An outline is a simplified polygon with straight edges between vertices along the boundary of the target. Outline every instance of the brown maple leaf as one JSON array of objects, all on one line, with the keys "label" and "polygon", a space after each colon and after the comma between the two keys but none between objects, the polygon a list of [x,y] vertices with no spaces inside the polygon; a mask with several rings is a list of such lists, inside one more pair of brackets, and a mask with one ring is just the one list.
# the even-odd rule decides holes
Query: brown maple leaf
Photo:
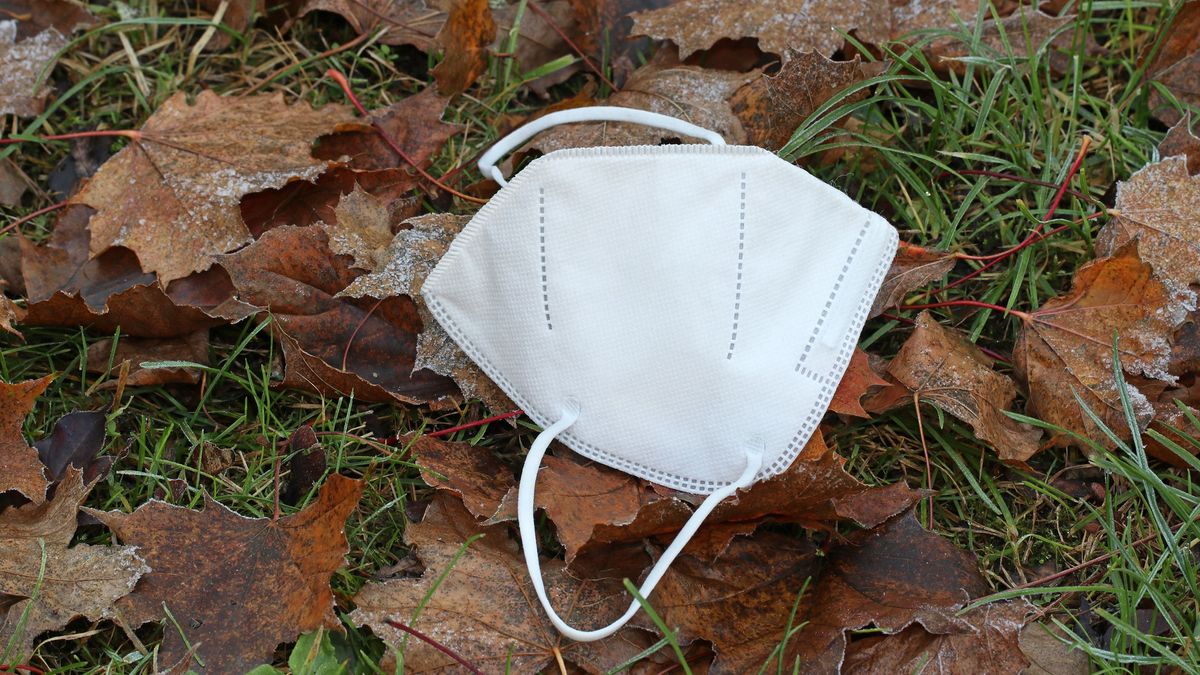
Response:
[{"label": "brown maple leaf", "polygon": [[24,419],[32,411],[35,401],[54,379],[54,375],[48,375],[39,379],[13,383],[0,382],[0,496],[12,490],[37,505],[44,501],[48,484],[43,465],[39,460],[37,451],[25,441],[22,430]]},{"label": "brown maple leaf", "polygon": [[846,371],[833,395],[829,407],[830,412],[867,418],[871,415],[862,406],[861,400],[874,389],[887,386],[889,382],[881,377],[870,367],[870,356],[860,349],[855,347]]},{"label": "brown maple leaf", "polygon": [[[381,127],[396,144],[403,149],[418,166],[427,167],[434,156],[450,138],[462,131],[463,126],[442,122],[442,116],[449,100],[432,87],[428,87],[417,93],[406,97],[383,109],[372,111],[370,120]],[[361,171],[375,171],[399,167],[407,168],[404,162],[374,128],[362,131],[346,131],[322,137],[313,152],[315,157],[332,161],[340,161],[348,157],[348,167]]]},{"label": "brown maple leaf", "polygon": [[10,21],[0,21],[0,71],[5,75],[0,81],[0,114],[27,117],[39,114],[42,110],[43,104],[47,91],[45,78],[39,78],[43,72],[67,43],[67,39],[58,30],[51,28],[19,41],[17,23]]},{"label": "brown maple leaf", "polygon": [[487,50],[496,37],[496,27],[488,0],[449,0],[449,9],[446,21],[438,33],[436,38],[443,51],[443,59],[432,71],[439,93],[448,96],[454,96],[466,90],[483,72],[488,65]]},{"label": "brown maple leaf", "polygon": [[[241,211],[245,222],[256,239],[270,229],[284,225],[305,226],[321,223],[332,224],[337,222],[335,209],[343,196],[359,189],[388,202],[398,201],[417,184],[412,174],[402,169],[388,169],[360,171],[344,167],[333,167],[313,181],[293,181],[280,188],[249,194],[242,200]],[[353,132],[326,137],[332,139],[339,139],[343,150],[360,146],[352,138]],[[413,200],[405,205],[415,212],[420,206],[419,201]],[[339,157],[348,155],[339,152]]]},{"label": "brown maple leaf", "polygon": [[[547,456],[539,473],[534,503],[555,523],[556,533],[566,552],[566,561],[574,569],[577,556],[585,559],[579,567],[589,568],[609,545],[638,541],[648,536],[672,536],[691,515],[694,496],[668,490],[571,454],[565,457]],[[868,487],[844,471],[844,460],[829,448],[820,432],[816,432],[791,466],[784,473],[761,481],[714,509],[705,527],[727,523],[756,523],[766,519],[820,526],[848,519],[865,526],[875,525],[912,505],[921,495],[900,484],[887,487]],[[490,522],[515,518],[516,489],[512,488]],[[740,529],[719,530],[724,537],[704,542],[703,546],[719,552]],[[438,472],[450,476],[455,468],[447,465],[435,467]],[[632,559],[641,561],[645,556],[631,553]]]},{"label": "brown maple leaf", "polygon": [[239,300],[270,311],[272,334],[282,343],[286,368],[281,386],[298,388],[324,395],[353,395],[362,401],[419,403],[438,400],[456,393],[452,382],[427,370],[414,370],[416,338],[422,327],[413,303],[408,297],[386,297],[382,301],[338,296],[362,274],[351,269],[349,259],[332,253],[321,226],[273,228],[252,245],[219,260],[234,282]]},{"label": "brown maple leaf", "polygon": [[297,15],[302,16],[314,11],[324,11],[338,14],[359,34],[383,31],[378,39],[382,44],[397,45],[411,45],[425,52],[435,51],[438,46],[436,37],[447,18],[447,11],[452,0],[305,0]]},{"label": "brown maple leaf", "polygon": [[1195,303],[1195,295],[1188,287],[1200,283],[1200,177],[1189,176],[1185,158],[1173,157],[1146,166],[1118,185],[1114,209],[1116,216],[1097,234],[1096,247],[1099,255],[1114,255],[1117,250],[1136,238],[1138,251],[1142,259],[1153,266],[1154,272],[1185,302]]},{"label": "brown maple leaf", "polygon": [[385,202],[362,195],[352,195],[343,200],[347,207],[337,227],[329,228],[332,246],[336,252],[353,257],[371,272],[356,279],[340,295],[352,298],[386,298],[407,297],[416,306],[422,328],[417,340],[414,370],[426,370],[453,379],[464,398],[481,400],[496,413],[512,411],[516,406],[455,343],[428,310],[420,293],[422,284],[469,218],[451,214],[427,214],[405,220],[383,250],[378,250],[383,238],[383,223],[389,219],[389,207]]},{"label": "brown maple leaf", "polygon": [[[1193,106],[1200,105],[1200,3],[1190,1],[1180,3],[1173,22],[1167,30],[1166,39],[1155,45],[1158,49],[1152,62],[1146,65],[1146,71],[1150,79],[1160,81],[1182,103]],[[1182,120],[1181,112],[1155,89],[1151,88],[1148,103],[1154,115],[1170,126]]]},{"label": "brown maple leaf", "polygon": [[478,519],[489,519],[498,511],[505,497],[516,482],[512,472],[493,453],[466,443],[442,440],[434,437],[409,435],[401,439],[421,471],[422,478],[428,485],[457,494],[467,509]]},{"label": "brown maple leaf", "polygon": [[1022,463],[1038,451],[1041,432],[1023,425],[1005,416],[1004,412],[1012,403],[1017,393],[1016,385],[1011,379],[994,371],[991,366],[992,361],[963,336],[941,326],[926,310],[917,316],[915,329],[889,364],[887,371],[915,397],[932,404],[971,425],[978,437],[995,447],[1000,458],[1008,462]]},{"label": "brown maple leaf", "polygon": [[1167,131],[1168,132],[1158,146],[1158,152],[1161,157],[1185,156],[1189,174],[1194,175],[1200,173],[1200,137],[1196,136],[1192,130],[1192,118],[1189,113]]},{"label": "brown maple leaf", "polygon": [[5,552],[0,558],[0,644],[14,646],[13,650],[4,652],[10,659],[21,660],[29,655],[38,636],[48,631],[60,629],[79,616],[94,621],[116,617],[114,603],[131,592],[138,581],[149,569],[133,546],[69,545],[75,532],[78,509],[96,481],[85,483],[80,469],[72,467],[67,470],[53,497],[43,503],[8,508],[0,512],[0,545]]},{"label": "brown maple leaf", "polygon": [[943,277],[952,269],[957,261],[955,257],[947,253],[901,242],[891,265],[880,287],[868,316],[874,317],[886,310],[904,303],[906,296],[915,290]]},{"label": "brown maple leaf", "polygon": [[[800,51],[811,51],[828,56],[842,47],[844,40],[838,31],[851,32],[867,44],[878,44],[919,29],[956,24],[956,17],[969,21],[978,11],[978,0],[938,0],[922,2],[901,0],[882,7],[869,0],[757,0],[741,3],[727,3],[720,0],[681,0],[660,9],[634,14],[634,34],[669,40],[679,46],[681,58],[709,48],[722,39],[757,38],[760,49],[784,57]],[[705,21],[697,21],[695,17],[705,17]]]},{"label": "brown maple leaf", "polygon": [[[834,62],[817,52],[789,53],[779,73],[773,76],[762,75],[736,91],[730,101],[734,114],[740,119],[746,132],[748,143],[776,150],[783,148],[800,125],[819,107],[851,85],[879,74],[886,67],[882,62],[863,63],[857,55],[853,61]],[[861,90],[849,96],[842,96],[839,100],[844,103],[850,103],[866,96],[866,90]]]},{"label": "brown maple leaf", "polygon": [[241,217],[239,203],[245,194],[281,186],[292,180],[312,180],[326,168],[326,162],[312,157],[311,146],[319,136],[359,125],[349,107],[331,104],[317,110],[306,104],[287,105],[281,96],[222,97],[205,90],[189,105],[182,91],[167,100],[132,138],[130,144],[107,161],[71,202],[90,205],[97,210],[90,223],[90,251],[93,257],[116,245],[132,249],[146,272],[155,272],[163,284],[209,268],[214,258],[251,241],[251,234]]},{"label": "brown maple leaf", "polygon": [[[731,96],[756,75],[725,71],[708,70],[693,66],[680,65],[660,52],[656,59],[632,73],[622,90],[606,99],[602,104],[646,110],[682,119],[720,134],[730,143],[745,143],[746,135],[739,119],[734,115],[730,102]],[[688,137],[681,138],[673,132],[629,123],[589,122],[562,126],[547,130],[534,137],[525,147],[546,153],[563,148],[634,145],[656,145],[665,140],[677,138],[684,142],[704,142]]]},{"label": "brown maple leaf", "polygon": [[[1140,260],[1137,242],[1132,240],[1114,251],[1111,257],[1095,260],[1077,271],[1069,294],[1050,299],[1038,311],[1018,314],[1024,323],[1013,349],[1014,373],[1027,389],[1029,413],[1049,422],[1106,444],[1106,437],[1083,411],[1075,398],[1076,394],[1116,434],[1128,438],[1130,433],[1114,377],[1112,357],[1114,332],[1117,336],[1120,359],[1125,372],[1149,380],[1174,381],[1168,371],[1171,352],[1170,337],[1185,318],[1186,309],[1174,300],[1168,287],[1155,275],[1151,265]],[[1138,424],[1143,428],[1154,414],[1152,405],[1132,381],[1128,389]],[[1061,434],[1050,439],[1056,444],[1069,445],[1072,439]]]},{"label": "brown maple leaf", "polygon": [[[740,673],[774,669],[780,661],[788,669],[798,659],[807,672],[837,672],[847,646],[847,632],[873,625],[889,635],[919,624],[923,631],[953,639],[959,652],[983,658],[988,654],[1002,654],[1005,661],[996,664],[999,669],[1016,671],[1026,663],[1019,652],[1006,649],[1009,640],[1014,647],[1027,607],[1021,602],[1017,609],[998,604],[987,612],[1003,612],[1009,623],[993,622],[981,631],[976,622],[955,613],[987,588],[977,570],[974,558],[939,536],[922,529],[910,511],[872,530],[856,533],[826,556],[819,556],[816,547],[807,540],[761,531],[752,537],[735,539],[726,552],[712,562],[681,556],[667,573],[649,601],[669,626],[678,627],[680,641],[710,640],[717,654],[710,673]],[[801,629],[789,641],[781,659],[776,650],[794,609],[791,627]],[[640,615],[635,621],[647,626],[649,619]]]},{"label": "brown maple leaf", "polygon": [[[426,567],[423,576],[368,584],[353,598],[357,608],[349,617],[356,625],[367,626],[394,648],[403,647],[403,671],[413,673],[444,672],[458,665],[441,651],[412,638],[387,623],[394,620],[413,627],[454,651],[485,672],[533,673],[554,665],[558,657],[590,673],[604,673],[645,650],[653,642],[649,633],[629,627],[600,642],[574,642],[562,636],[550,623],[537,600],[517,544],[508,537],[506,526],[479,527],[472,515],[452,495],[437,493],[420,523],[410,524],[404,535]],[[565,622],[590,629],[618,617],[631,601],[620,580],[582,581],[567,574],[561,561],[547,559],[541,563],[548,595]]]},{"label": "brown maple leaf", "polygon": [[275,520],[240,516],[205,495],[205,509],[197,511],[152,500],[132,513],[88,511],[113,530],[123,543],[135,546],[152,571],[143,576],[133,593],[119,602],[123,619],[135,626],[163,619],[167,610],[175,620],[168,623],[158,658],[172,664],[188,658],[187,668],[199,672],[245,672],[257,664],[267,662],[278,644],[292,641],[301,633],[338,625],[329,582],[334,572],[343,565],[348,546],[342,527],[360,499],[362,483],[336,474],[329,477],[312,504],[296,513]]}]

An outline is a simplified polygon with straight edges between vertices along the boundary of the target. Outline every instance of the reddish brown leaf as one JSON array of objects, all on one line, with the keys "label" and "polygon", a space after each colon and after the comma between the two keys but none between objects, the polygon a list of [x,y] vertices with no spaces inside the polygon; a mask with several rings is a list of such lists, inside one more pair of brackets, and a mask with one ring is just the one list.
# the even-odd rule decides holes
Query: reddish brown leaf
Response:
[{"label": "reddish brown leaf", "polygon": [[630,39],[634,23],[632,15],[639,11],[657,9],[671,4],[672,0],[569,0],[580,23],[580,33],[574,40],[598,64],[611,64],[617,85],[623,89],[627,87],[626,77],[642,62],[642,56],[652,48],[651,41],[644,39],[638,40]]},{"label": "reddish brown leaf", "polygon": [[946,253],[908,244],[902,242],[877,294],[869,314],[873,317],[890,308],[904,304],[906,296],[915,290],[943,277],[955,266],[956,258]]},{"label": "reddish brown leaf", "polygon": [[327,236],[320,227],[276,227],[247,248],[221,258],[221,265],[229,272],[241,300],[270,311],[272,333],[284,347],[285,369],[282,385],[334,396],[354,394],[358,400],[419,403],[439,399],[456,393],[452,382],[427,370],[414,370],[416,335],[422,327],[415,308],[407,297],[391,297],[380,301],[338,297],[360,274],[351,270],[348,259],[330,252]]},{"label": "reddish brown leaf", "polygon": [[922,401],[932,404],[972,426],[978,438],[991,444],[1001,459],[1008,462],[1022,463],[1038,451],[1041,432],[1018,423],[1002,412],[1011,406],[1017,392],[1016,385],[1011,379],[992,370],[992,361],[967,339],[939,325],[927,311],[917,317],[916,327],[889,365],[888,373]]},{"label": "reddish brown leaf", "polygon": [[1195,303],[1195,295],[1188,287],[1200,283],[1200,201],[1200,177],[1189,176],[1185,158],[1174,157],[1148,165],[1132,175],[1129,180],[1118,183],[1114,210],[1117,217],[1111,220],[1097,236],[1096,248],[1099,255],[1114,255],[1118,249],[1137,237],[1137,250],[1143,260],[1151,265],[1155,274],[1186,302]]},{"label": "reddish brown leaf", "polygon": [[511,470],[501,463],[492,452],[463,443],[442,440],[427,436],[418,436],[414,442],[411,435],[403,439],[418,466],[426,483],[436,488],[449,491],[459,496],[465,507],[478,519],[488,519],[496,513],[509,490],[515,486],[516,482]]},{"label": "reddish brown leaf", "polygon": [[88,372],[109,374],[114,378],[102,383],[101,388],[111,389],[117,386],[116,374],[122,370],[122,364],[129,362],[127,375],[123,384],[130,387],[151,386],[176,383],[195,384],[200,381],[200,371],[194,368],[180,367],[147,369],[140,365],[145,362],[164,361],[184,361],[207,365],[209,344],[208,331],[199,331],[182,337],[158,339],[125,337],[120,339],[114,348],[113,339],[105,339],[94,343],[88,347]]},{"label": "reddish brown leaf", "polygon": [[275,519],[242,517],[206,496],[205,509],[196,511],[152,500],[132,513],[88,511],[112,529],[123,543],[135,546],[152,571],[144,575],[132,594],[120,602],[122,618],[135,626],[164,619],[164,606],[175,619],[166,627],[159,658],[162,663],[176,663],[189,654],[185,639],[196,651],[187,668],[200,672],[243,672],[269,659],[278,644],[293,641],[300,633],[338,625],[329,582],[334,572],[343,565],[348,547],[342,526],[357,505],[362,489],[361,482],[333,474],[321,489],[314,502],[298,513]]},{"label": "reddish brown leaf", "polygon": [[875,388],[887,386],[888,381],[878,376],[870,365],[868,355],[860,349],[856,348],[853,353],[848,366],[833,396],[829,406],[831,412],[862,417],[870,417],[869,413],[862,408],[861,399]]},{"label": "reddish brown leaf", "polygon": [[434,51],[439,46],[435,38],[447,18],[447,10],[451,0],[305,0],[299,12],[301,16],[313,11],[323,11],[335,13],[344,18],[357,33],[373,33],[377,30],[386,29],[379,38],[380,43],[392,45],[412,45],[425,52]]},{"label": "reddish brown leaf", "polygon": [[44,501],[48,484],[43,467],[36,450],[25,441],[22,430],[24,419],[32,410],[36,399],[54,379],[54,374],[38,379],[15,383],[0,382],[0,495],[13,490],[38,505]]},{"label": "reddish brown leaf", "polygon": [[1200,172],[1200,139],[1193,133],[1190,113],[1169,129],[1167,134],[1158,146],[1158,151],[1161,157],[1186,156],[1188,173],[1194,176]]},{"label": "reddish brown leaf", "polygon": [[76,467],[82,471],[83,482],[90,485],[108,473],[114,459],[110,456],[98,456],[103,449],[106,436],[106,415],[101,411],[77,411],[67,414],[58,420],[49,434],[34,443],[40,460],[46,466],[51,483],[57,483],[63,479],[69,467]]},{"label": "reddish brown leaf", "polygon": [[70,467],[53,497],[43,503],[8,508],[0,512],[0,546],[5,552],[0,558],[0,598],[7,600],[0,603],[0,644],[6,644],[5,656],[16,661],[24,660],[32,651],[35,642],[42,633],[63,628],[75,618],[82,617],[95,621],[117,617],[114,603],[131,592],[138,581],[149,569],[132,546],[109,547],[83,544],[68,546],[75,532],[78,509],[95,482],[84,483],[80,469]]},{"label": "reddish brown leaf", "polygon": [[144,270],[156,273],[163,284],[209,268],[215,255],[231,251],[251,240],[251,234],[241,218],[239,203],[244,194],[281,187],[291,180],[312,180],[325,169],[326,163],[311,156],[311,146],[319,136],[358,125],[349,107],[330,104],[317,111],[306,104],[286,105],[282,96],[221,97],[206,90],[190,106],[182,92],[167,100],[142,127],[141,135],[110,159],[71,201],[91,206],[97,210],[91,221],[90,253],[94,256],[116,245],[134,250]]},{"label": "reddish brown leaf", "polygon": [[[663,579],[651,602],[668,626],[679,626],[682,640],[704,639],[713,643],[717,656],[710,673],[755,672],[766,662],[768,672],[778,665],[773,655],[799,595],[800,599],[792,627],[804,626],[788,643],[782,662],[788,668],[798,657],[806,672],[837,672],[846,648],[846,632],[872,625],[891,635],[918,623],[925,632],[952,637],[962,657],[1000,653],[993,642],[998,636],[1015,644],[1025,611],[998,605],[986,613],[1001,612],[1007,622],[992,622],[985,631],[967,618],[955,616],[957,610],[987,590],[972,557],[942,538],[919,527],[911,511],[871,531],[859,533],[825,557],[818,556],[815,547],[806,540],[761,532],[749,539],[735,539],[728,551],[712,564],[682,556]],[[1026,662],[1004,649],[1006,661],[1000,671],[1017,671]],[[649,620],[640,616],[636,621],[645,625]]]},{"label": "reddish brown leaf", "polygon": [[[1028,409],[1032,415],[1106,444],[1107,439],[1083,411],[1075,399],[1076,393],[1111,430],[1128,439],[1129,433],[1112,370],[1113,334],[1118,334],[1121,363],[1126,373],[1169,383],[1170,336],[1185,317],[1184,308],[1174,301],[1168,287],[1155,276],[1153,269],[1139,258],[1136,240],[1115,249],[1112,257],[1099,259],[1078,270],[1069,293],[1049,300],[1038,310],[1023,317],[1023,328],[1013,348],[1014,372],[1028,390]],[[1151,404],[1132,382],[1129,391],[1138,425],[1147,425],[1154,412]],[[1055,444],[1068,445],[1072,439],[1061,435],[1051,439]]]},{"label": "reddish brown leaf", "polygon": [[[1183,103],[1195,106],[1200,105],[1200,3],[1193,1],[1182,2],[1165,39],[1160,45],[1154,59],[1146,68],[1149,77],[1162,83]],[[1168,125],[1174,125],[1182,118],[1180,111],[1155,90],[1151,89],[1149,104],[1155,115]]]},{"label": "reddish brown leaf", "polygon": [[[555,524],[558,536],[565,549],[568,565],[582,554],[594,555],[606,546],[659,535],[669,536],[678,530],[692,513],[687,501],[696,497],[671,491],[572,455],[565,457],[547,456],[538,477],[535,502]],[[912,505],[921,495],[901,485],[882,488],[866,486],[847,474],[843,467],[845,460],[831,450],[818,431],[789,469],[780,475],[759,482],[718,507],[707,520],[709,524],[756,522],[768,519],[819,526],[841,520],[852,520],[871,527]],[[515,518],[515,488],[509,492],[493,521]],[[735,530],[724,530],[731,537]]]},{"label": "reddish brown leaf", "polygon": [[[661,58],[640,68],[631,75],[621,91],[609,97],[603,104],[641,109],[683,119],[721,134],[728,143],[745,143],[746,135],[729,102],[732,94],[756,76],[734,72],[707,70],[692,66],[679,65],[668,59]],[[703,142],[689,137],[681,138],[673,132],[629,123],[592,122],[560,126],[538,134],[525,146],[546,153],[562,148],[631,145],[656,145],[665,140],[678,138],[684,142]]]},{"label": "reddish brown leaf", "polygon": [[[304,226],[320,223],[333,224],[337,222],[335,211],[341,197],[359,188],[387,202],[396,201],[416,185],[412,175],[401,169],[390,169],[375,171],[357,171],[341,167],[328,170],[314,181],[293,181],[279,189],[273,189],[247,195],[241,202],[242,215],[253,236],[257,238],[270,229],[283,225]],[[327,138],[350,138],[339,134]]]},{"label": "reddish brown leaf", "polygon": [[[636,655],[654,642],[648,633],[628,627],[602,642],[575,642],[564,637],[549,623],[536,597],[517,544],[508,537],[505,526],[480,527],[470,513],[451,495],[437,494],[422,521],[406,528],[405,537],[426,567],[422,577],[367,584],[353,599],[358,608],[349,616],[356,625],[367,626],[394,648],[405,642],[404,665],[406,672],[419,673],[456,671],[457,665],[445,654],[387,624],[390,619],[408,624],[449,648],[485,672],[535,673],[554,666],[557,656],[589,673],[603,673]],[[615,620],[631,601],[619,580],[580,581],[567,574],[561,561],[550,559],[542,562],[548,595],[566,622],[587,629]],[[434,585],[442,574],[447,575],[435,592]],[[453,560],[466,544],[462,557]],[[478,533],[484,537],[467,542]]]},{"label": "reddish brown leaf", "polygon": [[18,41],[18,28],[16,23],[9,21],[0,21],[0,71],[5,75],[0,81],[0,114],[27,117],[41,113],[47,89],[44,78],[39,79],[40,75],[55,58],[58,52],[67,45],[67,39],[59,32],[52,28]]},{"label": "reddish brown leaf", "polygon": [[[371,121],[380,125],[392,140],[403,149],[414,162],[423,167],[427,167],[432,157],[440,150],[447,140],[462,131],[462,126],[441,121],[449,99],[439,95],[432,86],[418,93],[404,98],[386,108],[371,112]],[[362,171],[369,171],[408,167],[374,128],[361,131],[347,131],[322,137],[313,153],[315,157],[332,161],[347,158],[349,167]]]},{"label": "reddish brown leaf", "polygon": [[6,296],[0,294],[0,329],[23,340],[22,334],[13,326],[22,322],[26,315],[26,310],[16,305]]},{"label": "reddish brown leaf", "polygon": [[64,35],[69,35],[78,29],[95,24],[96,20],[81,4],[67,0],[0,0],[0,20],[15,20],[18,27],[17,39],[24,39],[52,28]]},{"label": "reddish brown leaf", "polygon": [[492,16],[488,0],[448,0],[449,10],[446,21],[438,33],[436,38],[443,51],[443,59],[432,71],[439,93],[453,97],[469,88],[487,67],[487,48],[495,39],[496,26]]},{"label": "reddish brown leaf", "polygon": [[371,269],[372,273],[359,277],[340,294],[354,298],[391,298],[404,297],[411,300],[419,314],[422,330],[417,339],[415,369],[428,371],[452,378],[465,398],[482,400],[494,413],[507,412],[517,407],[457,345],[428,311],[420,294],[421,285],[469,218],[451,214],[427,214],[406,220],[383,252],[379,251],[378,244],[382,239],[383,223],[390,220],[389,208],[382,201],[360,196],[355,198],[353,214],[349,208],[340,212],[338,227],[329,229],[337,252],[353,256]]},{"label": "reddish brown leaf", "polygon": [[[779,73],[774,76],[761,76],[742,87],[733,96],[730,102],[733,110],[746,130],[747,142],[774,150],[784,147],[798,127],[819,107],[851,85],[880,73],[885,68],[883,63],[863,63],[857,55],[853,61],[835,62],[816,52],[790,53]],[[840,102],[849,103],[864,97],[867,92],[863,90],[850,96],[839,98]]]},{"label": "reddish brown leaf", "polygon": [[853,32],[857,38],[870,44],[878,44],[922,28],[957,25],[956,16],[970,20],[978,10],[978,0],[937,0],[931,1],[899,0],[881,8],[868,0],[757,0],[741,3],[726,3],[719,0],[681,0],[663,8],[634,15],[634,34],[670,40],[679,46],[681,57],[709,48],[722,39],[757,38],[760,49],[785,57],[794,53],[810,51],[829,56],[842,47],[843,39],[838,31]]},{"label": "reddish brown leaf", "polygon": [[[220,23],[239,33],[244,32],[250,25],[252,19],[256,16],[260,17],[267,13],[267,0],[198,0],[197,4],[215,18],[224,3],[224,10],[220,18]],[[223,31],[216,31],[205,47],[208,51],[216,51],[227,48],[231,41],[230,35]]]}]

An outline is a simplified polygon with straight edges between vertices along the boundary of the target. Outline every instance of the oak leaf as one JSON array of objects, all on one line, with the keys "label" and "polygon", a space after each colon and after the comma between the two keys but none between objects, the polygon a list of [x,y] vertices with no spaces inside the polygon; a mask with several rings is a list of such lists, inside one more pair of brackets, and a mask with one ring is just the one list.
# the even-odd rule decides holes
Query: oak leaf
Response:
[{"label": "oak leaf", "polygon": [[954,267],[957,259],[950,254],[901,242],[891,265],[885,276],[868,315],[874,317],[886,310],[904,303],[906,296],[915,290],[943,277]]},{"label": "oak leaf", "polygon": [[[1188,308],[1178,302],[1150,265],[1140,259],[1136,241],[1130,241],[1114,251],[1111,257],[1098,259],[1082,267],[1075,275],[1070,293],[1050,299],[1037,311],[1019,314],[1024,324],[1013,349],[1014,373],[1028,390],[1028,412],[1046,421],[1103,443],[1107,439],[1076,402],[1075,394],[1114,432],[1127,438],[1130,434],[1113,373],[1112,357],[1114,333],[1118,336],[1119,353],[1123,369],[1131,375],[1172,383],[1174,379],[1168,372],[1171,350],[1170,337],[1184,319]],[[1129,391],[1137,423],[1143,428],[1154,414],[1153,405],[1131,381]],[[1050,440],[1057,445],[1071,444],[1071,439],[1060,434]]]},{"label": "oak leaf", "polygon": [[349,107],[331,104],[317,110],[304,103],[287,105],[281,96],[222,97],[205,90],[190,106],[181,92],[164,102],[126,147],[108,160],[71,202],[90,205],[97,210],[90,223],[90,252],[94,256],[113,246],[124,246],[136,253],[144,271],[156,273],[163,285],[212,266],[214,256],[229,252],[251,241],[251,234],[241,217],[239,204],[244,194],[281,187],[292,180],[312,180],[326,168],[326,162],[312,157],[311,146],[318,137],[358,125]]},{"label": "oak leaf", "polygon": [[[679,47],[681,57],[685,58],[697,51],[708,49],[722,39],[757,38],[760,49],[784,57],[797,52],[810,51],[829,56],[841,48],[844,40],[839,31],[852,32],[864,43],[878,44],[921,29],[955,24],[956,16],[969,21],[978,11],[978,0],[900,0],[881,7],[870,0],[756,0],[740,3],[727,3],[720,0],[681,0],[663,8],[634,14],[634,34],[670,40]],[[695,17],[705,17],[705,21],[697,21]]]},{"label": "oak leaf", "polygon": [[1038,451],[1041,431],[1021,425],[1003,413],[1012,403],[1017,393],[1016,385],[1011,379],[994,371],[991,366],[992,361],[967,339],[939,325],[926,310],[917,316],[915,329],[889,364],[888,372],[916,398],[934,405],[972,426],[978,438],[994,446],[1000,458],[1007,462],[1022,463]]},{"label": "oak leaf", "polygon": [[174,664],[188,657],[188,668],[199,672],[243,672],[269,659],[278,644],[292,641],[301,633],[338,625],[329,582],[334,572],[343,565],[348,546],[343,530],[347,517],[356,508],[363,487],[360,482],[336,474],[329,477],[313,502],[299,512],[277,519],[244,517],[205,496],[205,509],[197,511],[152,500],[131,513],[88,511],[111,529],[123,543],[135,546],[152,571],[142,577],[133,593],[120,601],[121,616],[134,626],[163,619],[168,609],[174,620],[165,631],[159,659]]},{"label": "oak leaf", "polygon": [[116,617],[114,603],[131,592],[138,580],[150,570],[132,546],[69,545],[75,531],[79,508],[95,481],[85,483],[80,469],[71,466],[66,472],[53,497],[43,503],[8,508],[0,512],[0,545],[5,553],[0,558],[0,644],[14,644],[16,650],[4,652],[9,657],[20,661],[31,653],[36,639],[41,633],[62,628],[79,616],[95,621]]},{"label": "oak leaf", "polygon": [[54,379],[54,374],[42,378],[15,383],[0,382],[0,496],[12,490],[37,505],[44,501],[48,484],[43,465],[39,459],[37,451],[25,441],[22,430],[24,419],[32,411],[35,401]]},{"label": "oak leaf", "polygon": [[[557,656],[589,673],[604,673],[638,654],[653,643],[649,633],[627,627],[601,642],[576,642],[563,637],[550,623],[536,597],[518,545],[508,537],[506,525],[481,527],[456,498],[441,492],[434,497],[421,522],[408,525],[404,536],[426,567],[423,576],[368,584],[353,598],[357,608],[349,617],[356,625],[368,627],[394,648],[404,643],[404,672],[418,673],[451,671],[458,666],[445,654],[387,624],[391,620],[407,624],[449,648],[485,672],[535,673],[554,666]],[[587,629],[609,622],[626,609],[631,599],[619,580],[581,581],[567,574],[562,562],[552,559],[541,562],[547,592],[558,612],[568,624]]]},{"label": "oak leaf", "polygon": [[414,370],[416,339],[422,324],[409,297],[386,297],[379,301],[338,296],[362,274],[351,269],[349,259],[331,252],[325,232],[318,226],[298,227],[285,226],[270,230],[252,245],[219,260],[234,282],[239,300],[270,311],[272,333],[283,345],[285,366],[282,386],[298,388],[324,395],[353,395],[361,401],[418,403],[438,400],[456,393],[452,382],[428,370]]}]

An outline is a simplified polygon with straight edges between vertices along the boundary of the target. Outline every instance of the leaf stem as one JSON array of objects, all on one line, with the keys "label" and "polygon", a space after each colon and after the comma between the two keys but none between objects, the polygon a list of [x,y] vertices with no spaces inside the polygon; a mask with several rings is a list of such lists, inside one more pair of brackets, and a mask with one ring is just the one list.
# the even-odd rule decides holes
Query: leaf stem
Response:
[{"label": "leaf stem", "polygon": [[22,225],[40,216],[65,207],[69,205],[70,201],[62,201],[32,212],[16,220],[0,229],[0,234],[4,234],[18,228]]},{"label": "leaf stem", "polygon": [[524,414],[523,410],[515,410],[468,423],[424,434],[427,437],[441,437],[450,435],[457,432],[474,428],[493,422],[513,418]]},{"label": "leaf stem", "polygon": [[483,675],[480,670],[448,647],[443,645],[432,638],[415,629],[395,620],[388,619],[384,621],[392,627],[412,635],[433,647],[442,653],[451,658],[470,672],[475,675]]},{"label": "leaf stem", "polygon": [[416,163],[390,136],[379,123],[373,120],[357,98],[345,76],[335,69],[331,68],[326,71],[326,75],[336,82],[353,105],[363,117],[367,119],[380,137],[389,147],[424,178],[439,188],[463,200],[478,204],[484,204],[488,201],[461,192],[450,187],[434,177]]}]

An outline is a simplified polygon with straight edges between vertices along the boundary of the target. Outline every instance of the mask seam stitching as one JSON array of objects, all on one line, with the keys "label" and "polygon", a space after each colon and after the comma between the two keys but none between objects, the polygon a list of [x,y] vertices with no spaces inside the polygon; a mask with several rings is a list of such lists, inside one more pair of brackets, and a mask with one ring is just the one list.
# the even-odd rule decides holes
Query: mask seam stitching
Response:
[{"label": "mask seam stitching", "polygon": [[825,322],[848,271],[864,240],[871,222],[869,215],[861,228],[853,245],[845,260],[842,268],[834,283],[833,287],[809,338],[795,366],[795,372],[800,372]]},{"label": "mask seam stitching", "polygon": [[731,360],[736,345],[740,314],[740,304],[742,292],[744,260],[746,209],[747,172],[741,172],[739,217],[738,230],[738,249],[736,283],[733,311],[733,318],[731,336],[726,360]]},{"label": "mask seam stitching", "polygon": [[540,257],[541,287],[545,314],[546,326],[548,330],[552,330],[552,326],[548,293],[547,265],[545,235],[545,192],[544,187],[539,187],[539,243]]}]

